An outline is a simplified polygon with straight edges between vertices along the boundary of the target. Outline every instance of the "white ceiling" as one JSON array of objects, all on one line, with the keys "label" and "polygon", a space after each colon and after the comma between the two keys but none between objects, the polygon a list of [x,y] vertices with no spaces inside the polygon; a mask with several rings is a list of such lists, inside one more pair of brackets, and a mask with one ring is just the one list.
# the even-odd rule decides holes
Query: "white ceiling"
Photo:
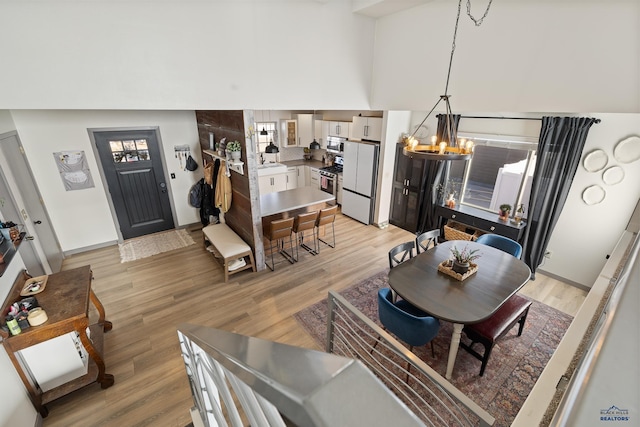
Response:
[{"label": "white ceiling", "polygon": [[352,0],[352,7],[353,12],[374,18],[378,18],[428,3],[434,0]]}]

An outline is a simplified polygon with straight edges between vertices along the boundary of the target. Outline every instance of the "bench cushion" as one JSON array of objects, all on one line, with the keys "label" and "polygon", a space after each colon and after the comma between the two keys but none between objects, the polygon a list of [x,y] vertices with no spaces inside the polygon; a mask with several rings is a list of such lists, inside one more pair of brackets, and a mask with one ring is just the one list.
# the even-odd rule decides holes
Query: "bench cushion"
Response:
[{"label": "bench cushion", "polygon": [[512,327],[522,316],[532,303],[527,299],[515,294],[510,298],[489,318],[479,323],[465,326],[465,329],[469,329],[492,342],[499,338],[504,332]]},{"label": "bench cushion", "polygon": [[209,225],[203,228],[203,232],[206,239],[213,245],[223,258],[227,259],[244,254],[248,251],[251,251],[249,245],[244,241],[230,228],[226,224],[221,223]]}]

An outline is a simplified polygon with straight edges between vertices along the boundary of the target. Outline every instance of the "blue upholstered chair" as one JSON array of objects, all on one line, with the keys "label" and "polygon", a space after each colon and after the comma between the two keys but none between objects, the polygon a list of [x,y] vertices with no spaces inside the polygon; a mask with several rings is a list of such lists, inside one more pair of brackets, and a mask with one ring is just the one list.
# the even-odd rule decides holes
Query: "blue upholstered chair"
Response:
[{"label": "blue upholstered chair", "polygon": [[479,236],[476,242],[479,243],[496,248],[510,254],[519,259],[522,253],[522,246],[517,242],[509,238],[500,235],[494,234],[484,234]]},{"label": "blue upholstered chair", "polygon": [[433,340],[436,336],[440,328],[440,324],[439,320],[425,313],[404,300],[400,300],[393,304],[391,290],[388,288],[383,288],[378,291],[378,312],[380,321],[385,328],[410,346],[410,351],[415,346],[421,346],[431,342],[432,357],[435,357],[433,345]]},{"label": "blue upholstered chair", "polygon": [[436,246],[438,243],[438,238],[441,236],[440,229],[433,229],[435,230],[428,231],[421,234],[416,237],[416,246],[417,254],[419,254],[426,251],[431,245]]}]

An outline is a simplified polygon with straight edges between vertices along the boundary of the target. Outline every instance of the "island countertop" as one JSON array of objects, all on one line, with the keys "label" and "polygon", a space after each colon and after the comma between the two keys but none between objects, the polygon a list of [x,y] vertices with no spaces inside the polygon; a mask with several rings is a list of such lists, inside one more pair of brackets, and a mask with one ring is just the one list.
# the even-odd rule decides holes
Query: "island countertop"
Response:
[{"label": "island countertop", "polygon": [[271,193],[260,196],[262,216],[263,217],[307,207],[313,205],[329,202],[335,200],[334,196],[323,191],[310,187],[300,187],[294,189]]}]

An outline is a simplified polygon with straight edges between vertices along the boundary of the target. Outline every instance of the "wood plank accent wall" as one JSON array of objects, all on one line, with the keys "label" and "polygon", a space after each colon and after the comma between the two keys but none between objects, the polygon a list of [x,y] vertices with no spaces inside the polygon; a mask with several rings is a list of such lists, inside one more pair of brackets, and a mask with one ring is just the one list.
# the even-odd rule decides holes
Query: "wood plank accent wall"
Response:
[{"label": "wood plank accent wall", "polygon": [[[241,238],[251,246],[255,253],[256,242],[252,217],[251,196],[249,182],[249,169],[246,161],[247,157],[247,150],[245,138],[244,114],[242,110],[225,111],[196,111],[196,117],[201,150],[209,149],[210,138],[209,133],[214,132],[214,143],[218,143],[221,139],[226,137],[227,142],[236,140],[240,142],[242,147],[242,153],[241,158],[245,160],[244,175],[231,171],[231,178],[233,194],[231,207],[225,215],[225,220],[228,226],[234,230]],[[207,164],[212,161],[212,157],[202,152],[203,163]]]}]

